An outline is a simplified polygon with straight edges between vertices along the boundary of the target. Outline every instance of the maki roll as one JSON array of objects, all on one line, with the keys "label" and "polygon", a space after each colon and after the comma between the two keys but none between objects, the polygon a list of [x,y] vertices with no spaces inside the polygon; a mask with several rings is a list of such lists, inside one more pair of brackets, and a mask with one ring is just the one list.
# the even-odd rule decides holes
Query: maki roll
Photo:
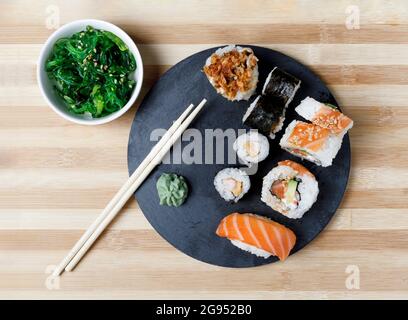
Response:
[{"label": "maki roll", "polygon": [[336,156],[341,146],[342,142],[341,138],[331,133],[329,129],[321,127],[312,123],[308,123],[300,121],[294,120],[287,126],[285,133],[280,141],[280,146],[285,150],[300,158],[308,160],[324,167],[330,166],[333,160]]},{"label": "maki roll", "polygon": [[313,174],[303,166],[293,161],[286,160],[278,163],[278,166],[274,168],[264,177],[261,198],[262,201],[273,209],[290,218],[295,219],[301,218],[311,207],[316,201],[319,191],[318,184]]},{"label": "maki roll", "polygon": [[277,256],[282,261],[288,257],[296,242],[296,236],[292,230],[268,218],[249,213],[241,214],[236,212],[230,214],[222,219],[215,233],[220,237],[226,238],[230,240],[232,244],[240,249],[262,258],[266,259],[272,256]]},{"label": "maki roll", "polygon": [[274,138],[276,133],[282,129],[284,118],[285,106],[279,99],[275,99],[270,97],[259,95],[253,102],[249,107],[245,114],[243,118],[243,123],[251,128],[256,129],[263,134],[268,136],[272,139]]},{"label": "maki roll", "polygon": [[255,131],[250,131],[250,132],[240,135],[233,144],[233,148],[236,152],[239,159],[245,164],[249,166],[264,160],[268,156],[269,152],[269,143],[267,138],[261,134]]},{"label": "maki roll", "polygon": [[279,68],[275,67],[269,74],[267,78],[263,87],[262,94],[268,96],[281,100],[286,107],[293,99],[296,93],[300,86],[301,81],[295,77]]},{"label": "maki roll", "polygon": [[294,110],[301,116],[307,120],[311,121],[314,124],[319,126],[330,130],[334,134],[342,138],[353,125],[353,121],[348,117],[341,113],[336,106],[329,104],[322,103],[310,97],[306,97]]},{"label": "maki roll", "polygon": [[288,73],[276,67],[269,73],[269,74],[263,87],[262,94],[255,99],[246,112],[243,118],[243,123],[248,126],[257,130],[273,139],[275,138],[275,134],[282,129],[285,118],[286,110],[289,104],[293,99],[300,86],[301,81]]},{"label": "maki roll", "polygon": [[206,61],[203,70],[212,86],[216,89],[217,92],[227,99],[231,101],[248,100],[255,91],[258,80],[258,60],[251,48],[243,48],[239,46],[229,45],[229,46],[216,50]]},{"label": "maki roll", "polygon": [[249,177],[247,173],[237,168],[227,168],[222,170],[215,176],[214,181],[214,185],[216,189],[220,195],[224,200],[229,201],[237,202],[249,191],[250,185],[250,181]]}]

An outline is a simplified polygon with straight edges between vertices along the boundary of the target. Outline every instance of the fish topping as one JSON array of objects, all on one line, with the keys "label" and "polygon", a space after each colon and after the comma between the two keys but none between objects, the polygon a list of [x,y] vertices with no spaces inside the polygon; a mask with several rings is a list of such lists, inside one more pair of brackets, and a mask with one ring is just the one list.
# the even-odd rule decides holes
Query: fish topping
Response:
[{"label": "fish topping", "polygon": [[258,60],[252,50],[245,48],[240,52],[236,49],[225,53],[220,56],[214,53],[211,57],[211,64],[203,68],[204,73],[212,80],[213,84],[216,89],[221,89],[230,100],[234,99],[238,91],[248,91],[252,86],[252,76]]},{"label": "fish topping", "polygon": [[288,140],[288,142],[299,148],[305,148],[309,149],[313,151],[318,151],[323,145],[330,133],[330,130],[326,129],[314,124],[302,122],[298,122],[295,127]]},{"label": "fish topping", "polygon": [[[314,175],[306,168],[302,165],[290,160],[286,160],[278,162],[278,165],[282,166],[286,166],[290,167],[294,170],[297,171],[298,174],[311,176],[312,177],[314,178]],[[307,153],[306,154],[307,156]]]},{"label": "fish topping", "polygon": [[341,133],[345,128],[349,126],[352,121],[351,119],[343,114],[339,111],[321,103],[321,107],[312,120],[314,124],[324,128],[328,129],[334,133],[337,134]]},{"label": "fish topping", "polygon": [[287,187],[287,181],[283,180],[277,180],[273,182],[271,189],[271,193],[280,199],[284,198],[285,191]]},{"label": "fish topping", "polygon": [[243,188],[243,183],[240,181],[236,180],[232,178],[226,178],[228,179],[223,179],[223,184],[235,197],[239,196],[242,192]]}]

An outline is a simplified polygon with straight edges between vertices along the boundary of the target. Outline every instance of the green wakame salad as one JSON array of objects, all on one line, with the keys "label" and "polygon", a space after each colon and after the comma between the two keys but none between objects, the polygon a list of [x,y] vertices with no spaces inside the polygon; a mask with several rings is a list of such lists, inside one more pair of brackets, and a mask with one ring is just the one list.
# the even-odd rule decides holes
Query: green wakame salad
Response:
[{"label": "green wakame salad", "polygon": [[61,38],[55,44],[51,54],[46,63],[45,69],[50,79],[55,80],[55,89],[57,93],[66,103],[70,111],[77,114],[90,113],[93,118],[103,117],[121,109],[128,101],[135,86],[135,81],[128,78],[129,74],[136,70],[136,60],[124,42],[111,32],[97,29],[87,26],[86,30],[76,33],[68,38]]}]

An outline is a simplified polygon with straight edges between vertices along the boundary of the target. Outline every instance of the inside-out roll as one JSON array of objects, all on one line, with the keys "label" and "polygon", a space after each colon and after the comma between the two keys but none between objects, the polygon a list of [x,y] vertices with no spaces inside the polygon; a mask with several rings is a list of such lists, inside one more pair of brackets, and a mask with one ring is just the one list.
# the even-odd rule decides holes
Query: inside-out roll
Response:
[{"label": "inside-out roll", "polygon": [[326,167],[332,165],[332,161],[336,156],[342,144],[342,138],[334,134],[332,134],[330,130],[311,123],[302,122],[302,121],[293,120],[288,126],[285,131],[285,133],[281,139],[280,144],[282,148],[296,156],[313,162],[321,166]]},{"label": "inside-out roll", "polygon": [[305,119],[310,121],[314,124],[327,129],[331,131],[331,133],[341,138],[346,134],[348,130],[352,128],[353,124],[353,120],[348,117],[341,112],[337,107],[331,104],[327,103],[323,103],[316,100],[310,97],[306,97],[295,109],[296,112]]},{"label": "inside-out roll", "polygon": [[262,201],[273,209],[290,218],[295,219],[301,218],[311,207],[316,202],[319,191],[318,184],[313,174],[303,166],[291,160],[286,160],[278,163],[278,166],[274,168],[264,177],[261,198]]}]

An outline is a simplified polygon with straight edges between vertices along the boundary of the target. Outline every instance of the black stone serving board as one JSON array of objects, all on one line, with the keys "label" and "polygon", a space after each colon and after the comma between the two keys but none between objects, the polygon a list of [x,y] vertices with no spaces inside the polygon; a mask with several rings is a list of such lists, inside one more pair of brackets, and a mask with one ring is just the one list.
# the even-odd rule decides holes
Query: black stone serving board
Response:
[{"label": "black stone serving board", "polygon": [[[250,177],[251,189],[238,203],[234,204],[223,201],[213,186],[213,178],[219,170],[233,165],[207,164],[161,164],[154,170],[135,194],[140,207],[146,217],[156,231],[177,249],[194,258],[215,265],[227,267],[253,267],[277,261],[276,256],[265,259],[254,256],[235,247],[227,239],[218,237],[215,231],[221,219],[232,212],[250,212],[268,217],[292,229],[298,238],[292,254],[298,251],[313,240],[325,227],[339,206],[347,185],[350,168],[350,146],[348,134],[344,137],[343,144],[332,166],[324,168],[307,161],[302,161],[279,148],[279,141],[288,123],[294,119],[301,119],[293,109],[307,96],[337,105],[336,101],[324,83],[309,69],[292,58],[273,50],[255,46],[250,46],[259,60],[259,81],[256,93],[260,93],[267,75],[275,65],[302,80],[301,86],[288,109],[284,129],[279,132],[274,140],[270,140],[271,148],[268,158],[259,164],[258,173]],[[201,70],[206,60],[217,48],[211,48],[188,57],[174,66],[161,77],[145,97],[133,121],[128,144],[128,161],[129,175],[139,165],[154,145],[155,141],[150,141],[150,133],[157,128],[169,128],[190,103],[198,104],[204,97],[209,101],[190,127],[199,129],[203,134],[205,129],[243,129],[242,118],[249,104],[256,98],[255,93],[249,101],[231,102],[216,93]],[[279,161],[285,159],[292,159],[306,166],[317,178],[320,190],[317,201],[301,220],[289,219],[265,205],[260,199],[262,179]],[[179,208],[160,206],[156,188],[156,181],[163,172],[173,172],[183,176],[188,180],[190,190],[188,200]],[[182,146],[189,143],[182,141]]]}]

